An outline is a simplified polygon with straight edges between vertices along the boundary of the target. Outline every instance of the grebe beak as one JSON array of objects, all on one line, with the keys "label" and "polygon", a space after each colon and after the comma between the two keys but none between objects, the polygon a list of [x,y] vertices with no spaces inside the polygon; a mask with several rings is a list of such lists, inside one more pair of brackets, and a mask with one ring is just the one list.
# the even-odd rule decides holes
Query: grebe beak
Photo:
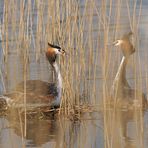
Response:
[{"label": "grebe beak", "polygon": [[108,43],[107,46],[117,46],[121,45],[122,41],[123,40],[117,40],[111,43]]},{"label": "grebe beak", "polygon": [[120,46],[123,42],[123,40],[117,40],[113,42],[112,45],[116,46]]},{"label": "grebe beak", "polygon": [[66,55],[66,53],[64,49],[61,49],[60,51],[62,55]]}]

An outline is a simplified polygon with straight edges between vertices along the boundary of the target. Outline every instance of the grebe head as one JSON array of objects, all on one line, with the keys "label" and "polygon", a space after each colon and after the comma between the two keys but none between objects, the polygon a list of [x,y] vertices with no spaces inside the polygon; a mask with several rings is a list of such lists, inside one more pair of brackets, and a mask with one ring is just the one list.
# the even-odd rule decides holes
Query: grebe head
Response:
[{"label": "grebe head", "polygon": [[47,49],[50,51],[54,53],[55,54],[60,54],[64,55],[65,54],[65,50],[61,49],[61,47],[59,46],[48,43],[49,48]]},{"label": "grebe head", "polygon": [[135,49],[132,44],[130,40],[130,36],[134,34],[132,32],[128,32],[130,33],[124,35],[121,39],[119,39],[114,42],[113,43],[114,46],[119,47],[117,46],[121,47],[122,51],[124,56],[127,57],[134,53],[135,51]]},{"label": "grebe head", "polygon": [[114,47],[115,46],[121,46],[123,44],[123,40],[121,39],[119,39],[113,42]]},{"label": "grebe head", "polygon": [[46,56],[48,60],[51,64],[55,62],[57,57],[57,55],[65,55],[65,50],[61,49],[61,47],[59,46],[48,43],[48,48],[46,52]]}]

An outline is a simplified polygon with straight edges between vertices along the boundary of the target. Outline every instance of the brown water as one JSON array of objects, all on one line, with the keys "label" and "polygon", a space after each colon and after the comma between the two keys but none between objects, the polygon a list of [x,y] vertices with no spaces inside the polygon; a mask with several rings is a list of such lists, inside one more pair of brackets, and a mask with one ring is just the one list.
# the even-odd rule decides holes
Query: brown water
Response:
[{"label": "brown water", "polygon": [[[148,130],[147,123],[148,123],[147,119],[148,112],[145,112],[145,116],[144,114],[143,117],[141,111],[137,110],[133,111],[109,110],[104,113],[95,112],[86,114],[81,117],[81,120],[77,121],[73,121],[63,117],[54,119],[55,118],[49,119],[31,119],[27,120],[27,133],[26,138],[22,138],[23,132],[20,128],[24,126],[23,118],[21,123],[19,119],[17,113],[12,115],[5,118],[1,118],[0,122],[1,136],[0,141],[0,145],[2,148],[21,147],[25,146],[28,147],[62,147],[60,148],[67,147],[81,147],[87,148],[94,147],[98,148],[108,147],[121,148],[119,147],[130,148],[138,148],[147,147]],[[103,120],[104,115],[107,117]],[[103,141],[105,137],[106,141]]]},{"label": "brown water", "polygon": [[[139,109],[128,110],[112,109],[103,110],[102,106],[98,106],[96,111],[90,112],[88,111],[82,114],[79,120],[74,120],[73,117],[67,117],[63,116],[46,118],[40,117],[31,119],[27,119],[25,123],[24,116],[20,114],[20,110],[14,109],[7,113],[7,116],[0,117],[0,148],[19,148],[23,147],[34,148],[40,147],[47,148],[53,147],[62,148],[110,148],[148,148],[148,111],[143,112]],[[148,55],[147,48],[148,31],[147,27],[148,19],[148,4],[147,0],[143,0],[140,24],[138,28],[139,34],[139,44],[138,49],[134,56],[131,59],[127,72],[127,76],[131,86],[135,87],[135,81],[141,73],[142,81],[142,89],[147,95],[147,78],[148,68],[147,59]],[[102,74],[101,49],[103,46],[102,39],[98,40],[98,32],[100,31],[98,28],[98,17],[94,12],[92,31],[92,36],[94,44],[93,51],[98,57],[95,57],[96,63],[96,79],[90,79],[94,72],[93,66],[86,75],[88,90],[92,95],[89,99],[90,102],[95,100],[97,105],[98,102],[102,102],[102,85],[104,81]],[[23,59],[21,54],[16,54],[15,41],[9,41],[9,45],[13,47],[13,51],[8,54],[8,63],[4,65],[1,59],[0,64],[3,75],[1,78],[0,89],[2,94],[5,90],[10,91],[19,82],[23,80]],[[37,60],[34,48],[30,52],[28,68],[27,79],[38,79],[48,81],[52,78],[50,69],[43,53]],[[110,88],[121,58],[118,50],[109,50],[109,52],[112,56],[109,57],[108,70],[108,87]],[[119,36],[123,33],[125,33],[130,30],[127,8],[126,4],[122,0],[122,7],[120,25],[120,31]],[[87,32],[88,22],[84,27],[84,32],[85,46],[87,46],[89,33]],[[112,16],[110,34],[112,35],[112,31],[115,25],[114,10]],[[0,17],[1,19],[3,16],[3,1],[0,1]],[[83,15],[85,0],[80,0],[81,4],[80,8]],[[138,1],[136,12],[137,17],[140,9],[140,2]],[[118,6],[114,0],[113,3],[113,8],[117,8]],[[133,1],[131,1],[130,10],[132,11],[134,6],[132,5]],[[10,34],[13,34],[13,30],[10,23]],[[89,14],[92,7],[89,7],[86,15]],[[24,137],[24,130],[26,124],[26,137]],[[1,42],[0,44],[1,51],[0,55],[2,60],[2,53]],[[98,12],[100,1],[95,0],[98,5]],[[95,81],[96,86],[92,87]],[[75,60],[73,64],[78,64]],[[2,84],[4,78],[5,85]],[[108,38],[112,40],[112,36]],[[65,60],[69,60],[67,56]],[[36,14],[33,15],[36,19]],[[136,76],[132,74],[135,72]],[[42,4],[47,2],[46,0]],[[6,41],[2,41],[3,44]]]}]

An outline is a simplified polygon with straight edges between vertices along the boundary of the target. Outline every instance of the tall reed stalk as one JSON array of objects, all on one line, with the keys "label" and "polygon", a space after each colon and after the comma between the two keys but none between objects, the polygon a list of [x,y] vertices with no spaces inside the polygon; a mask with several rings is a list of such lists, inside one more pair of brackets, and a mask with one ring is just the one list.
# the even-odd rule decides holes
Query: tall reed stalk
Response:
[{"label": "tall reed stalk", "polygon": [[[108,122],[113,126],[116,122],[113,120],[108,121],[108,116],[106,102],[110,95],[110,90],[112,81],[115,75],[121,56],[119,52],[114,51],[113,47],[109,47],[108,44],[112,42],[120,36],[130,30],[134,32],[136,37],[135,42],[134,42],[137,49],[139,47],[138,40],[139,40],[138,29],[140,24],[140,20],[142,5],[142,0],[140,2],[139,12],[137,14],[137,1],[134,0],[132,4],[127,0],[123,1],[119,0],[116,1],[112,0],[107,1],[103,0],[98,1],[94,0],[87,0],[83,1],[79,0],[37,0],[31,1],[19,0],[10,0],[12,1],[5,0],[3,8],[2,31],[1,30],[2,40],[2,46],[5,68],[5,79],[6,89],[10,89],[13,83],[17,84],[21,80],[25,80],[30,79],[31,75],[38,73],[38,78],[41,78],[42,71],[36,71],[32,74],[32,63],[38,63],[40,60],[40,69],[44,66],[45,75],[50,72],[45,65],[47,64],[45,55],[42,63],[42,55],[46,50],[48,41],[59,45],[66,50],[67,56],[59,58],[59,63],[62,73],[64,86],[63,87],[62,103],[61,104],[63,110],[59,112],[68,115],[73,111],[73,113],[76,105],[78,108],[85,103],[90,103],[94,106],[98,105],[101,102],[103,102],[104,114],[104,131],[105,147],[107,148],[112,147],[112,141],[109,140],[112,129],[108,129]],[[134,55],[132,69],[134,69],[135,87],[142,90],[141,58],[138,54],[138,62],[136,62]],[[21,61],[17,61],[18,65],[13,65],[13,63],[9,61],[12,55]],[[113,114],[109,114],[114,120],[116,112],[114,109]],[[12,76],[13,70],[15,73],[15,82]],[[24,97],[24,104],[26,104],[26,94]],[[143,128],[141,125],[140,129],[143,133]],[[24,136],[26,136],[26,126],[25,128]],[[18,72],[17,74],[17,69],[22,69]],[[26,88],[26,84],[24,83],[24,88]],[[51,70],[49,76],[52,75]],[[147,73],[145,73],[146,77],[147,79]],[[25,122],[27,121],[25,115]],[[134,63],[138,63],[138,66]],[[139,132],[137,126],[137,132]]]}]

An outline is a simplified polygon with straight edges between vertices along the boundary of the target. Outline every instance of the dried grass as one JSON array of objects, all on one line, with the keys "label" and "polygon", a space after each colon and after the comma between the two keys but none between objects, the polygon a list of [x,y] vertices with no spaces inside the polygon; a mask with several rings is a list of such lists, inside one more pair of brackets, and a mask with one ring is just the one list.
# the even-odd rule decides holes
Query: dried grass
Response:
[{"label": "dried grass", "polygon": [[[112,147],[114,137],[109,130],[113,128],[115,120],[108,121],[109,116],[115,117],[116,110],[115,109],[111,115],[107,113],[108,108],[106,103],[108,99],[112,81],[110,82],[115,74],[116,68],[121,58],[119,52],[112,52],[108,44],[124,33],[128,30],[132,30],[135,34],[136,39],[134,44],[138,48],[139,41],[138,28],[140,24],[140,20],[142,5],[142,0],[137,17],[137,1],[134,1],[132,5],[126,0],[125,4],[120,0],[115,1],[111,0],[107,1],[103,0],[98,2],[94,0],[86,0],[84,5],[81,7],[81,1],[73,0],[58,1],[52,0],[25,1],[11,0],[12,1],[5,0],[3,10],[3,18],[1,26],[2,44],[4,71],[0,71],[4,89],[8,90],[21,80],[30,79],[31,71],[31,62],[39,63],[40,69],[41,71],[42,64],[47,65],[46,61],[41,62],[42,55],[46,49],[46,45],[48,41],[53,43],[60,44],[65,49],[68,54],[64,59],[60,58],[59,60],[59,64],[61,68],[63,79],[63,91],[61,107],[59,113],[63,115],[71,116],[72,114],[78,116],[75,118],[79,119],[82,112],[90,112],[102,109],[100,105],[94,105],[103,102],[104,116],[104,139],[106,148]],[[133,61],[134,77],[136,80],[134,86],[135,88],[142,89],[141,59],[138,54],[138,68],[134,57]],[[13,53],[17,59],[19,56],[21,60],[16,62],[16,63],[21,65],[16,65],[8,60]],[[46,74],[44,74],[40,71],[35,71],[35,73],[39,73],[39,78],[43,78]],[[126,9],[128,20],[124,18],[125,9]],[[144,133],[142,125],[140,128],[140,134]],[[49,72],[46,65],[44,71],[44,73]],[[24,129],[23,135],[26,136],[26,125]],[[113,126],[108,129],[108,123]],[[35,61],[32,61],[31,57],[35,57]],[[24,95],[24,104],[26,104],[26,99]],[[26,116],[24,116],[25,123],[27,121]],[[146,80],[147,82],[147,73],[145,73]],[[137,124],[137,131],[138,133],[139,126]],[[142,122],[142,112],[140,121]],[[112,136],[112,140],[110,142],[110,136]],[[125,19],[124,23],[120,22]],[[16,71],[21,68],[19,72]],[[141,142],[142,147],[142,139]]]}]

